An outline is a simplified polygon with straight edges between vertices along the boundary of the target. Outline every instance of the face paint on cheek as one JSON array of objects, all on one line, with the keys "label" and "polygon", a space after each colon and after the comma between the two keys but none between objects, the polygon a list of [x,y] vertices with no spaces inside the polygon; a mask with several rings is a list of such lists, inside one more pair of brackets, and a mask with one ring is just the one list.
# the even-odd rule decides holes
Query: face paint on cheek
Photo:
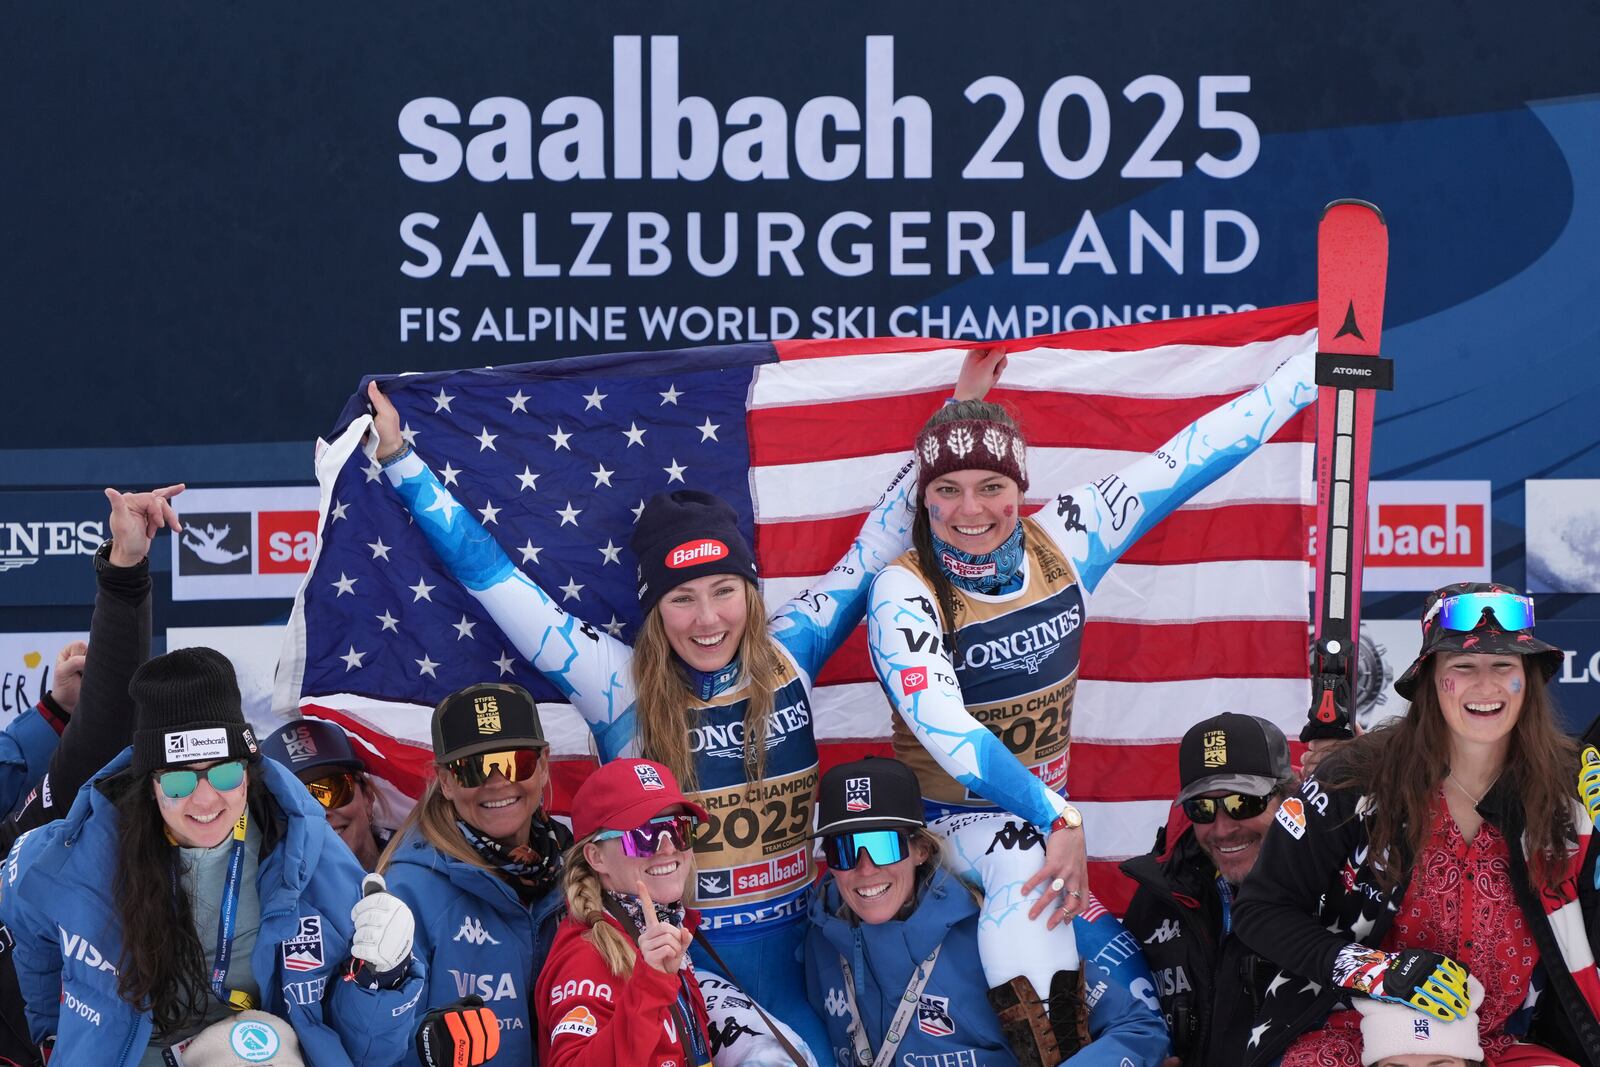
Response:
[{"label": "face paint on cheek", "polygon": [[1523,689],[1523,682],[1519,679],[1514,679],[1510,682],[1509,689],[1512,694],[1520,694]]},{"label": "face paint on cheek", "polygon": [[1442,692],[1452,694],[1456,691],[1455,679],[1447,676],[1441,680],[1440,687]]},{"label": "face paint on cheek", "polygon": [[929,511],[930,517],[935,521],[943,521],[942,508],[938,505],[929,505]]},{"label": "face paint on cheek", "polygon": [[1003,515],[1007,518],[1012,517],[1015,513],[1015,507],[1011,505],[1006,505],[1003,509]]}]

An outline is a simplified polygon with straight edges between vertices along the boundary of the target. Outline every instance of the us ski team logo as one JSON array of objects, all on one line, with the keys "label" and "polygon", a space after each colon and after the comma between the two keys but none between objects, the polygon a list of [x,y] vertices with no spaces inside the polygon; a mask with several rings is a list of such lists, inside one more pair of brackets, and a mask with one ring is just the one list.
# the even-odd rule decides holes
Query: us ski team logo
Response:
[{"label": "us ski team logo", "polygon": [[650,790],[663,790],[665,786],[657,770],[648,764],[641,763],[634,765],[634,770],[643,789]]},{"label": "us ski team logo", "polygon": [[918,1026],[921,1031],[932,1036],[941,1037],[950,1036],[954,1031],[954,1024],[948,1010],[949,998],[923,994],[919,997],[918,1010]]},{"label": "us ski team logo", "polygon": [[868,811],[871,806],[871,779],[866,777],[847,778],[845,784],[845,807],[847,811],[855,812]]},{"label": "us ski team logo", "polygon": [[324,951],[320,914],[300,917],[298,931],[295,937],[282,943],[284,966],[287,970],[304,972],[318,969],[324,966]]}]

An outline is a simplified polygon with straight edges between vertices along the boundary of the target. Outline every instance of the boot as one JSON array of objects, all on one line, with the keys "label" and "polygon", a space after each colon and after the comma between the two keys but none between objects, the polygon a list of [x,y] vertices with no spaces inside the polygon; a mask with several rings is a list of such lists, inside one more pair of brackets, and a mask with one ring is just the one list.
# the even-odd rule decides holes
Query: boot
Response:
[{"label": "boot", "polygon": [[988,991],[988,998],[1000,1024],[1004,1038],[1021,1067],[1056,1067],[1067,1055],[1061,1051],[1046,1003],[1040,1000],[1029,980],[1020,976]]},{"label": "boot", "polygon": [[1087,1024],[1088,1011],[1085,1000],[1082,972],[1078,970],[1056,972],[1052,978],[1049,1001],[1050,1025],[1056,1039],[1058,1051],[1063,1060],[1073,1056],[1089,1043]]}]

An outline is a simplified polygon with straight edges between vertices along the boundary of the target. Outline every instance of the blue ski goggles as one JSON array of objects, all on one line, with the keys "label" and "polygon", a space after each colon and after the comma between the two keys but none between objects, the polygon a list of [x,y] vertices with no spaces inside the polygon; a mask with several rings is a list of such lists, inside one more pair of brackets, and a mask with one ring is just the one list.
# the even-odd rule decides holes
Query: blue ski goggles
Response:
[{"label": "blue ski goggles", "polygon": [[165,796],[171,799],[179,799],[191,796],[198,787],[199,780],[202,774],[217,792],[227,792],[238,788],[244,779],[245,765],[240,759],[216,764],[203,770],[188,769],[159,772],[155,777]]},{"label": "blue ski goggles", "polygon": [[1424,622],[1436,620],[1443,629],[1460,632],[1471,632],[1492,619],[1495,626],[1504,631],[1518,631],[1531,629],[1534,625],[1534,605],[1531,597],[1507,592],[1461,594],[1442,598],[1433,606]]},{"label": "blue ski goggles", "polygon": [[891,830],[873,830],[831,835],[822,839],[823,852],[826,863],[832,870],[850,870],[858,865],[863,855],[869,857],[875,866],[885,867],[910,857],[909,835],[903,831]]}]

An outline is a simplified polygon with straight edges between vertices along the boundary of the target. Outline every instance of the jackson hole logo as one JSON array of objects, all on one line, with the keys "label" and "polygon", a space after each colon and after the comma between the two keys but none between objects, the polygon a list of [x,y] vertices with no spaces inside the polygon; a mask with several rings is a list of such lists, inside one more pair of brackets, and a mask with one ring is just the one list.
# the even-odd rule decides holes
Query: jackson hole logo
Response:
[{"label": "jackson hole logo", "polygon": [[847,778],[845,784],[845,810],[853,812],[869,811],[871,805],[871,780],[865,776],[855,778]]},{"label": "jackson hole logo", "polygon": [[492,695],[474,697],[474,710],[480,734],[487,734],[498,733],[502,729],[501,718],[496,697]]},{"label": "jackson hole logo", "polygon": [[1212,769],[1226,766],[1228,761],[1227,752],[1227,740],[1226,733],[1221,730],[1214,730],[1205,732],[1202,739],[1203,757],[1203,768]]}]

